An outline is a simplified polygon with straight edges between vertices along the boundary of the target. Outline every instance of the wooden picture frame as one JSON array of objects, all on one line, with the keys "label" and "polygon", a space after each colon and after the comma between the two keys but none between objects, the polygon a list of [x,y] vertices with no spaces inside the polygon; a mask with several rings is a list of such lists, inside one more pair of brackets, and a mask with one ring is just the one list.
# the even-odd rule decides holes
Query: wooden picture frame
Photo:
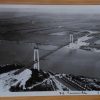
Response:
[{"label": "wooden picture frame", "polygon": [[[68,4],[72,4],[70,5],[77,4],[84,4],[88,5],[89,3],[89,5],[94,4],[92,5],[96,4],[99,5],[100,4],[100,0],[0,0],[0,3],[3,4],[65,4],[63,5]],[[99,95],[95,96],[97,95],[93,96],[95,95],[89,95],[87,96],[46,96],[32,97],[33,96],[29,97],[0,97],[0,100],[29,100],[27,99],[32,100],[100,100],[100,96]]]},{"label": "wooden picture frame", "polygon": [[60,4],[58,5],[63,4],[65,5],[66,4],[77,4],[75,5],[80,4],[86,4],[86,5],[90,4],[94,5],[95,4],[99,5],[100,4],[100,0],[0,0],[0,3],[5,4],[12,4],[16,3],[17,4],[54,4],[52,5],[56,4]]}]

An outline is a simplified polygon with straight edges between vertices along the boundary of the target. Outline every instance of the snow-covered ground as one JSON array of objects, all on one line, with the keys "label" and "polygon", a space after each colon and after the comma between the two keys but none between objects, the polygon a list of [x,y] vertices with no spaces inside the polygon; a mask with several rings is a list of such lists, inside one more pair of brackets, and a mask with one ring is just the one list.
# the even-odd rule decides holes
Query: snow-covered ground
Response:
[{"label": "snow-covered ground", "polygon": [[[29,69],[25,69],[24,71],[19,74],[15,75],[14,73],[18,70],[11,71],[3,74],[0,74],[0,96],[5,96],[3,95],[8,96],[24,96],[29,93],[29,95],[38,95],[34,92],[11,92],[9,91],[10,87],[15,85],[15,86],[19,83],[20,83],[19,86],[20,87],[22,87],[24,91],[24,89],[26,89],[25,85],[27,80],[31,77],[32,73],[33,72]],[[27,89],[31,89],[35,87],[36,86],[41,85],[45,83],[48,83],[45,85],[51,85],[53,87],[54,91],[58,91],[54,93],[59,93],[56,95],[60,95],[58,94],[62,95],[66,94],[66,95],[70,94],[68,95],[72,94],[74,95],[75,93],[79,95],[80,94],[84,95],[82,94],[84,94],[83,91],[71,91],[69,87],[67,87],[59,81],[56,77],[57,76],[59,76],[59,78],[62,76],[66,76],[66,74],[62,74],[52,75],[49,73],[50,76],[42,81],[43,82],[37,82],[37,83],[32,85],[31,87],[27,87]],[[99,88],[100,86],[97,85],[92,82],[91,84]],[[39,91],[40,95],[46,95],[47,92],[45,92],[45,94],[43,94],[40,92]],[[49,95],[51,94],[54,95],[52,91],[52,93],[50,92],[49,91],[50,94],[47,94]],[[92,81],[92,80],[87,78],[89,80],[87,81]],[[86,93],[88,94],[86,90],[85,93]],[[66,93],[65,91],[66,89]],[[95,92],[94,93],[95,95]]]},{"label": "snow-covered ground", "polygon": [[90,44],[84,41],[86,41],[92,38],[93,37],[89,37],[88,35],[81,37],[78,39],[76,39],[78,40],[74,42],[76,43],[70,43],[68,46],[68,48],[73,49],[78,49],[82,46],[88,46]]},{"label": "snow-covered ground", "polygon": [[18,75],[14,75],[14,71],[15,72],[18,70],[11,71],[0,75],[0,92],[8,92],[6,91],[11,92],[9,90],[11,86],[17,85],[19,83],[21,84],[19,86],[21,87],[22,85],[23,89],[25,89],[25,85],[26,81],[30,78],[32,73],[31,70],[27,69],[25,70],[19,74]]},{"label": "snow-covered ground", "polygon": [[[50,75],[50,79],[54,82],[57,88],[54,90],[59,91],[64,91],[64,88],[66,88],[66,90],[70,90],[70,89],[60,82],[54,77],[56,76]],[[52,84],[53,86],[53,83]]]},{"label": "snow-covered ground", "polygon": [[[90,43],[86,42],[88,40],[93,38],[93,36],[90,36],[99,32],[95,31],[87,31],[90,33],[77,39],[78,40],[73,43],[69,43],[69,45],[67,47],[70,49],[80,49],[81,46],[85,46],[88,47]],[[99,50],[95,48],[90,48],[89,46],[89,49],[93,52],[100,52],[100,50]]]},{"label": "snow-covered ground", "polygon": [[63,91],[64,89],[69,90],[71,90],[69,88],[64,85],[55,78],[56,77],[50,74],[50,76],[42,81],[40,82],[36,82],[36,84],[33,84],[33,85],[29,87],[25,87],[25,85],[28,79],[29,80],[31,78],[32,72],[30,69],[25,69],[24,71],[16,75],[14,74],[17,70],[12,71],[2,74],[0,74],[0,90],[1,94],[3,92],[11,92],[9,89],[12,87],[10,86],[15,86],[15,88],[18,84],[19,88],[22,88],[23,90],[27,89],[31,89],[37,86],[42,85],[46,83],[46,85],[51,85],[54,91]]},{"label": "snow-covered ground", "polygon": [[31,77],[32,73],[32,71],[28,69],[25,70],[18,75],[15,75],[14,78],[15,79],[18,81],[16,82],[11,86],[15,86],[19,83],[20,83],[19,87],[23,87],[21,88],[26,89],[25,85],[27,80]]},{"label": "snow-covered ground", "polygon": [[91,48],[91,51],[96,52],[100,53],[98,52],[100,52],[100,50],[99,50],[95,48]]},{"label": "snow-covered ground", "polygon": [[11,71],[0,75],[0,92],[8,92],[11,85],[12,85],[11,80],[12,80],[14,75],[12,74],[16,71]]}]

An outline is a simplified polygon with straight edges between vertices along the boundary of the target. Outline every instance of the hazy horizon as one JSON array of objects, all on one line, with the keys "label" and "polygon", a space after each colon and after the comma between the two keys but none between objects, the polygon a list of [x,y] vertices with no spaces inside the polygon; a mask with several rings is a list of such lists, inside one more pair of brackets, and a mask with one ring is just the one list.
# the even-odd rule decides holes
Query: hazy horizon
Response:
[{"label": "hazy horizon", "polygon": [[71,13],[78,14],[76,13],[81,14],[96,14],[100,13],[100,5],[14,5],[16,4],[10,5],[6,4],[6,5],[1,4],[0,7],[0,12],[10,12],[14,11],[23,12],[32,12],[30,11],[37,12],[45,12],[49,13],[47,12],[52,13]]}]

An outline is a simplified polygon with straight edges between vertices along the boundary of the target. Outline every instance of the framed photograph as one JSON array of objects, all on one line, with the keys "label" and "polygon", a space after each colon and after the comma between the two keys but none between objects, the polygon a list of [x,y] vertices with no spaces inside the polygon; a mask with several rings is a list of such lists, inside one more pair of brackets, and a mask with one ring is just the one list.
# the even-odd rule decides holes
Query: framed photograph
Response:
[{"label": "framed photograph", "polygon": [[2,5],[1,3],[0,8],[0,97],[19,96],[52,96],[83,95],[100,95],[100,5],[13,5],[15,4],[9,5]]}]

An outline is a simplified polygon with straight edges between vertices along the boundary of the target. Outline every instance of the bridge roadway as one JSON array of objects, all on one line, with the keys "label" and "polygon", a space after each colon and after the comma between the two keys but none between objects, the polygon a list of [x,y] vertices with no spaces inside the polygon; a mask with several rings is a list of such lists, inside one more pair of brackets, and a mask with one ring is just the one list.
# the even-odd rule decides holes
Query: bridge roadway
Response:
[{"label": "bridge roadway", "polygon": [[60,78],[57,76],[56,75],[56,79],[59,81],[71,90],[74,91],[82,91],[87,90],[87,89],[76,83],[72,81],[65,77]]},{"label": "bridge roadway", "polygon": [[76,83],[72,81],[67,78],[68,77],[63,76],[59,77],[60,76],[55,76],[55,74],[53,72],[49,71],[49,73],[55,77],[58,81],[64,85],[70,89],[68,90],[77,91],[83,91],[87,89],[83,88],[85,87],[79,86],[79,84],[74,84]]},{"label": "bridge roadway", "polygon": [[[46,54],[39,58],[40,61],[45,59],[45,58],[58,51],[69,44],[70,43],[66,43],[60,46],[56,49]],[[30,63],[29,64],[24,66],[24,67],[19,70],[15,72],[15,74],[19,74],[20,73],[26,68],[30,68],[30,70],[33,66],[32,65],[38,62],[36,61],[34,61]]]}]

